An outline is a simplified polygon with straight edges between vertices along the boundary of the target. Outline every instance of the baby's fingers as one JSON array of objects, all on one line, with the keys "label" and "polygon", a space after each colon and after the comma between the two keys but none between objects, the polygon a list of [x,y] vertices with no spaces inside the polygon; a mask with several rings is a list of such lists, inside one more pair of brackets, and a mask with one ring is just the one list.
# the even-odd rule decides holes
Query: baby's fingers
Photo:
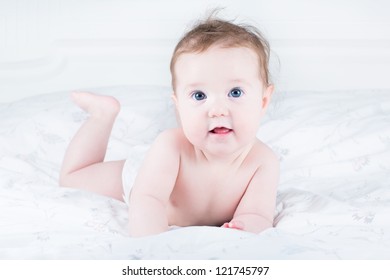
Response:
[{"label": "baby's fingers", "polygon": [[232,221],[228,223],[224,223],[222,226],[222,227],[227,228],[242,230],[243,228],[243,223],[238,221]]}]

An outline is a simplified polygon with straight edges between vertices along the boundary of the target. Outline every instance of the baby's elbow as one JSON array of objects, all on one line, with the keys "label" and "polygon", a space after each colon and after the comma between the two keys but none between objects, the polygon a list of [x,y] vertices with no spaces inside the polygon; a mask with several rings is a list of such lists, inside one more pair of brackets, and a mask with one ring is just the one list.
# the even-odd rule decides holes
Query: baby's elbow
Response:
[{"label": "baby's elbow", "polygon": [[248,227],[248,231],[252,232],[257,234],[269,229],[273,228],[273,221],[261,215],[258,215],[255,223],[252,223],[252,227]]},{"label": "baby's elbow", "polygon": [[61,173],[59,176],[58,180],[58,184],[60,187],[64,187],[71,188],[72,186],[70,175],[68,174]]},{"label": "baby's elbow", "polygon": [[68,187],[66,178],[63,177],[65,176],[59,176],[58,183],[59,187]]},{"label": "baby's elbow", "polygon": [[270,229],[274,227],[272,222],[271,222],[267,220],[266,222],[265,220],[264,224],[263,222],[259,228],[257,233],[260,233],[266,230]]}]

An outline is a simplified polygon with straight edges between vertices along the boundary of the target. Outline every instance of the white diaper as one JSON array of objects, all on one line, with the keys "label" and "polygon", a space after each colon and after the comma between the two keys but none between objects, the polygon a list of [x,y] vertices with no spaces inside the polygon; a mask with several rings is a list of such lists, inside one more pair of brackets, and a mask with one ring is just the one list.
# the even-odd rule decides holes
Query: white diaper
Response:
[{"label": "white diaper", "polygon": [[144,159],[146,154],[149,149],[149,145],[144,145],[140,146],[136,146],[131,149],[131,152],[123,167],[122,174],[123,197],[124,201],[129,205],[129,200],[130,194],[140,167]]}]

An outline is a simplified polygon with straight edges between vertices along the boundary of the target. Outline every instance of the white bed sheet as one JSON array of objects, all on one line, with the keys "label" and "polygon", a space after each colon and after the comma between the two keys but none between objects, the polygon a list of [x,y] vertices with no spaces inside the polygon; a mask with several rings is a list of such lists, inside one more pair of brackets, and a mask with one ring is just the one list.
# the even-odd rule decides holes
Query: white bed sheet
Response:
[{"label": "white bed sheet", "polygon": [[[136,239],[126,235],[127,209],[124,203],[92,193],[58,187],[58,174],[64,152],[71,138],[87,115],[71,103],[68,92],[51,93],[11,103],[0,104],[0,259],[390,259],[390,90],[367,90],[362,91],[296,92],[277,92],[259,132],[258,136],[275,150],[281,161],[281,177],[278,194],[275,227],[257,235],[240,231],[211,227],[195,227],[177,228],[160,235]],[[114,128],[108,151],[108,159],[127,158],[132,148],[147,147],[159,132],[176,124],[169,88],[148,86],[117,86],[90,90],[95,92],[114,95],[122,102],[122,109]]]}]

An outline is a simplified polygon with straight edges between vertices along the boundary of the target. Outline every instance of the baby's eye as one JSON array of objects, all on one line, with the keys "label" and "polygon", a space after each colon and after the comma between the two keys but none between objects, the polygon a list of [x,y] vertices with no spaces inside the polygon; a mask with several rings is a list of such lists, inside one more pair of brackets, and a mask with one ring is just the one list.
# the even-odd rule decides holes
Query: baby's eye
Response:
[{"label": "baby's eye", "polygon": [[240,97],[243,93],[241,89],[237,88],[235,88],[231,90],[228,95],[230,97],[236,98]]},{"label": "baby's eye", "polygon": [[207,98],[206,94],[200,91],[196,91],[192,93],[191,97],[196,100],[199,101],[203,100]]}]

